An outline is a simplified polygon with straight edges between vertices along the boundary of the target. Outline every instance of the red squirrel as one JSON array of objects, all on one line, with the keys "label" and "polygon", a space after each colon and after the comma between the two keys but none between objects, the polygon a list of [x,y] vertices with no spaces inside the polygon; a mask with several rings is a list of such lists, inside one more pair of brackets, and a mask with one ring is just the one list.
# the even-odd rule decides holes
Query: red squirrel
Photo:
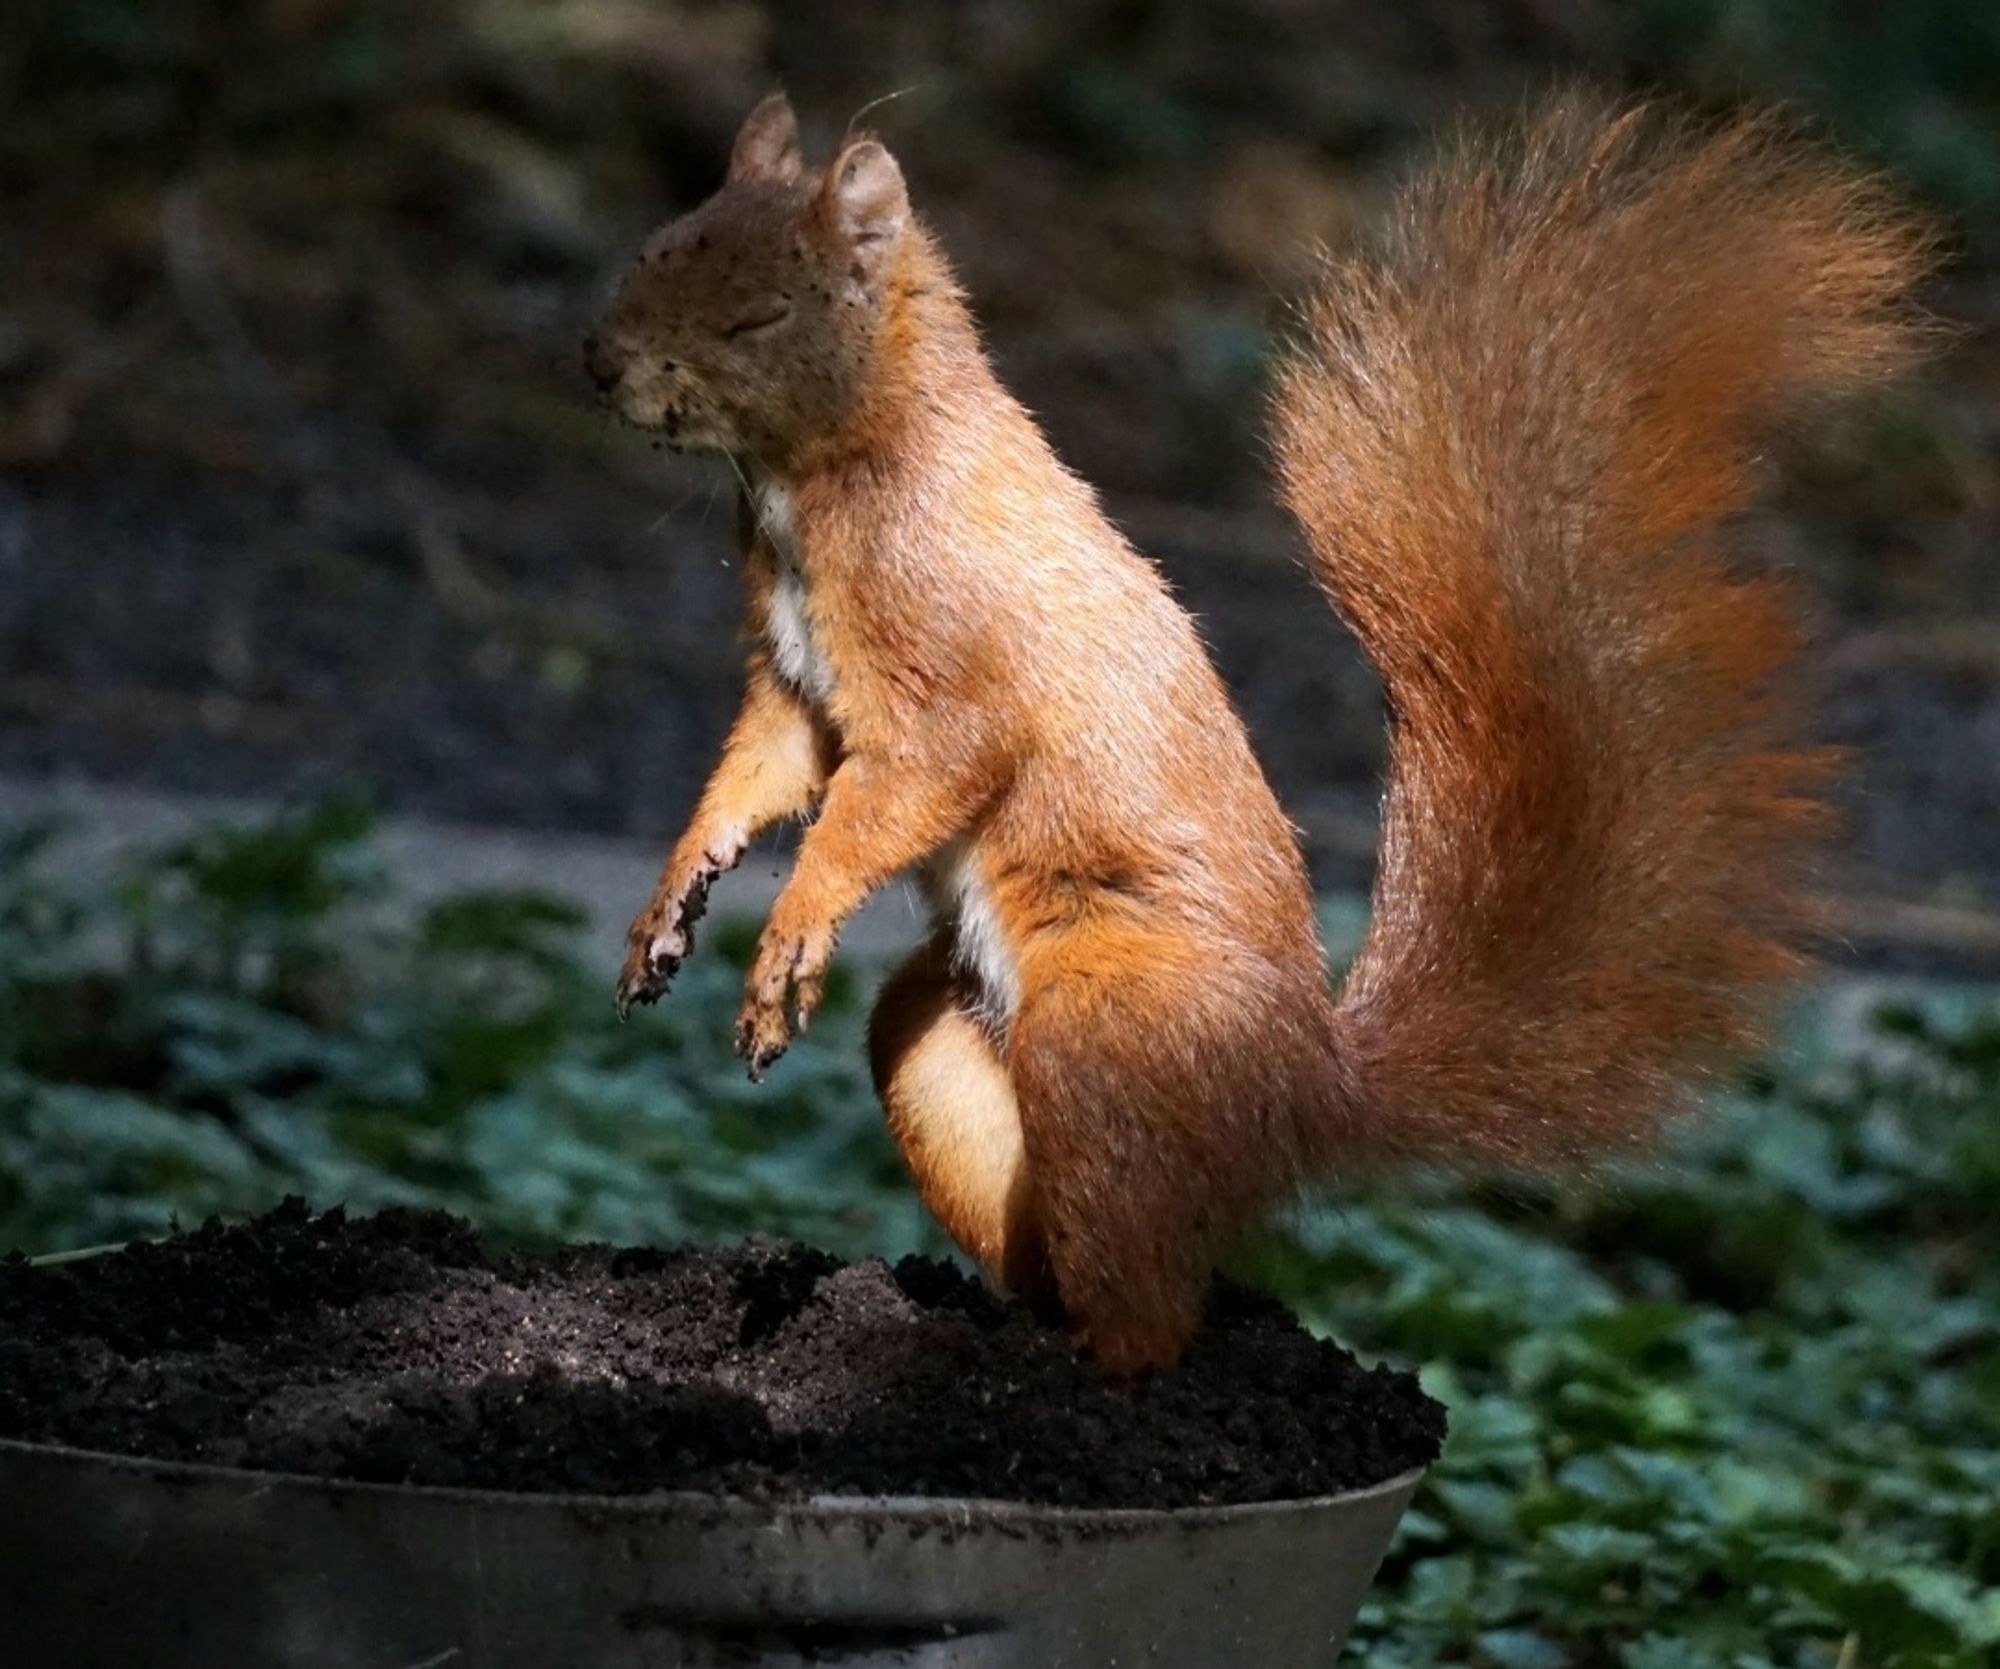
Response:
[{"label": "red squirrel", "polygon": [[888,1122],[930,1211],[994,1280],[1047,1305],[1116,1374],[1171,1364],[1196,1331],[1218,1241],[1306,1183],[1392,1160],[1469,1161],[1560,1170],[1646,1135],[1697,1081],[1756,1042],[1778,988],[1803,968],[1811,912],[1799,865],[1822,821],[1823,752],[1794,743],[1778,683],[1795,635],[1779,585],[1732,569],[1723,526],[1749,495],[1756,444],[1805,400],[1869,383],[1905,362],[1922,332],[1908,298],[1928,249],[1882,188],[1750,116],[1706,128],[1645,108],[1608,112],[1566,94],[1500,140],[1464,146],[1404,190],[1379,249],[1326,265],[1276,382],[1274,433],[1282,496],[1305,531],[1314,575],[1382,678],[1392,738],[1371,928],[1344,985],[1330,990],[1301,852],[1191,620],[994,375],[962,293],[879,139],[849,136],[822,172],[803,164],[792,108],[775,95],[748,116],[717,194],[651,238],[585,346],[591,376],[620,415],[677,447],[727,453],[743,479],[749,652],[743,705],[697,808],[630,935],[619,1006],[656,1000],[687,953],[708,885],[774,822],[811,817],[750,965],[735,1043],[757,1078],[813,1013],[843,918],[892,877],[914,869],[934,904],[932,936],[886,983],[870,1023],[870,1061]]}]

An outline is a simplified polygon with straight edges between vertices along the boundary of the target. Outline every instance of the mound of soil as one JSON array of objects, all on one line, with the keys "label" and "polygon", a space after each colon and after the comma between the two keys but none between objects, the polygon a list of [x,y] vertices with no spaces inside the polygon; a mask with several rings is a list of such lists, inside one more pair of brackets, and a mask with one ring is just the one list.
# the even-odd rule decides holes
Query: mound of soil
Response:
[{"label": "mound of soil", "polygon": [[636,1492],[658,1489],[986,1497],[1083,1507],[1175,1507],[1313,1496],[1376,1483],[1435,1457],[1445,1417],[1408,1374],[1373,1368],[1306,1334],[1278,1304],[1233,1289],[1219,1291],[1203,1334],[1178,1368],[1128,1384],[1110,1380],[1028,1313],[950,1265],[922,1259],[846,1263],[801,1245],[763,1239],[727,1249],[620,1250],[585,1245],[534,1258],[487,1249],[463,1222],[438,1213],[314,1214],[296,1199],[261,1218],[60,1266],[0,1265],[0,1436],[143,1456],[355,1479],[537,1491]]}]

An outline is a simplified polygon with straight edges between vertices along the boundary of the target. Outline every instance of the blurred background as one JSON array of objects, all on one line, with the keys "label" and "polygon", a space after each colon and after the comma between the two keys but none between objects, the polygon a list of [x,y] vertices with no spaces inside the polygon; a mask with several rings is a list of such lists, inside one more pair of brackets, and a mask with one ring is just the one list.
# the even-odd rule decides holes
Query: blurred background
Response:
[{"label": "blurred background", "polygon": [[1302,578],[1294,534],[1271,504],[1261,433],[1264,365],[1313,245],[1365,234],[1398,174],[1460,120],[1501,116],[1559,78],[1669,91],[1704,105],[1782,100],[1841,144],[1892,170],[1937,217],[1954,258],[1931,302],[1963,335],[1920,383],[1814,431],[1786,456],[1750,543],[1803,575],[1817,634],[1813,671],[1827,734],[1858,749],[1841,894],[1857,954],[1910,965],[2000,962],[2000,569],[2000,284],[2000,11],[1980,0],[1632,0],[1236,0],[802,4],[657,0],[13,0],[0,25],[0,773],[17,787],[63,777],[233,798],[359,792],[392,811],[666,842],[697,787],[736,696],[731,509],[718,470],[654,453],[593,409],[577,364],[580,329],[644,231],[715,186],[736,122],[763,91],[787,87],[822,153],[861,105],[896,149],[966,282],[1004,373],[1198,614],[1328,886],[1366,884],[1381,733],[1369,678]]},{"label": "blurred background", "polygon": [[[1245,1244],[1234,1267],[1352,1346],[1415,1367],[1451,1409],[1452,1435],[1356,1634],[1372,1669],[1991,1669],[2000,1621],[2000,504],[2000,8],[1990,0],[1062,0],[841,0],[11,0],[0,12],[0,1262],[264,1210],[280,1199],[449,1208],[510,1243],[798,1234],[848,1255],[943,1249],[884,1133],[863,1062],[865,996],[916,918],[893,899],[854,925],[812,1033],[754,1090],[727,1045],[755,917],[716,921],[667,1002],[618,1026],[608,1002],[621,932],[713,756],[736,696],[738,600],[726,475],[649,449],[588,399],[579,335],[644,232],[715,186],[737,122],[775,84],[790,89],[820,155],[868,101],[965,279],[1003,372],[1197,613],[1310,850],[1336,959],[1364,916],[1382,738],[1376,694],[1271,503],[1261,432],[1265,366],[1313,244],[1365,236],[1398,176],[1442,133],[1568,78],[1696,102],[1773,101],[1894,176],[1935,218],[1951,261],[1928,297],[1955,337],[1921,379],[1786,442],[1745,544],[1800,576],[1823,731],[1855,751],[1835,868],[1835,968],[1795,1009],[1781,1046],[1718,1091],[1659,1158],[1594,1180],[1369,1179]],[[745,910],[777,885],[776,857],[732,876]]]}]

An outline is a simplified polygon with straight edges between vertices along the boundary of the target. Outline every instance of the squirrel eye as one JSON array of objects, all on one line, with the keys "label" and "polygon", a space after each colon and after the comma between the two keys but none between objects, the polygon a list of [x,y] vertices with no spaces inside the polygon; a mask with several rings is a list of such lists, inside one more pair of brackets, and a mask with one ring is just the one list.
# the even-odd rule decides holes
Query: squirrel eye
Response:
[{"label": "squirrel eye", "polygon": [[728,326],[724,333],[726,339],[732,340],[766,331],[782,323],[791,316],[792,306],[788,299],[747,315]]}]

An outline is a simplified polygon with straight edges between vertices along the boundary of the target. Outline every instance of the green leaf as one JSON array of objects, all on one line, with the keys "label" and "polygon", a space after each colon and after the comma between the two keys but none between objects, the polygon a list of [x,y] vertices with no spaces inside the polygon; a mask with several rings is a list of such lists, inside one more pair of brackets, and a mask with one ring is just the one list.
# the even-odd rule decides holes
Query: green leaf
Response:
[{"label": "green leaf", "polygon": [[1568,1652],[1552,1638],[1534,1631],[1517,1629],[1498,1629],[1484,1631],[1475,1641],[1479,1656],[1498,1669],[1563,1669],[1571,1661]]}]

